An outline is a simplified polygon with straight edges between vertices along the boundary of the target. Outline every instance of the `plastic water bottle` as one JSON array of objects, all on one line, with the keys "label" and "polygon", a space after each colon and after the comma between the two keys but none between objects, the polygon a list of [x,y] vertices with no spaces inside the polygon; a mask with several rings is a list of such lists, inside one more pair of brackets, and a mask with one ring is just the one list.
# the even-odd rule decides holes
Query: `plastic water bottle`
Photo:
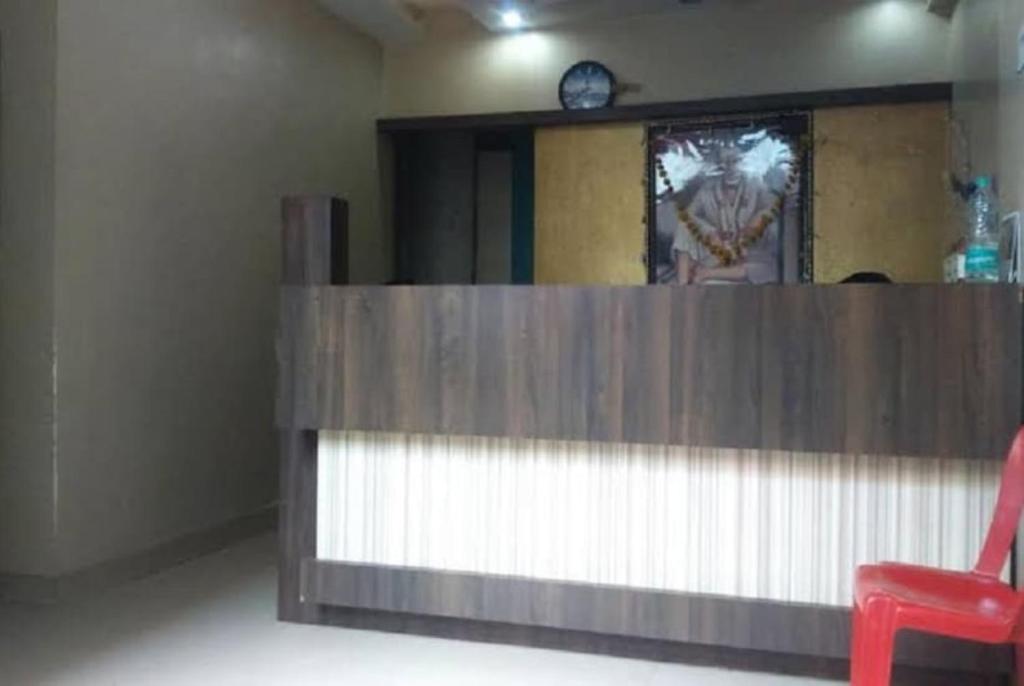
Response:
[{"label": "plastic water bottle", "polygon": [[992,283],[1000,281],[998,214],[990,177],[981,176],[976,179],[976,190],[970,200],[968,211],[968,229],[965,268],[966,281],[978,283]]}]

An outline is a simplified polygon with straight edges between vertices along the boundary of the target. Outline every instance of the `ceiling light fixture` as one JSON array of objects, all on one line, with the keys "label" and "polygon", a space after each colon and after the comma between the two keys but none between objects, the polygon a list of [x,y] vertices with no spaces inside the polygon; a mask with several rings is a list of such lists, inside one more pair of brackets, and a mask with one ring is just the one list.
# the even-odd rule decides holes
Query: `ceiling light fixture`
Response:
[{"label": "ceiling light fixture", "polygon": [[503,25],[507,28],[513,30],[521,28],[525,22],[522,15],[517,9],[508,9],[510,10],[503,11],[501,17]]}]

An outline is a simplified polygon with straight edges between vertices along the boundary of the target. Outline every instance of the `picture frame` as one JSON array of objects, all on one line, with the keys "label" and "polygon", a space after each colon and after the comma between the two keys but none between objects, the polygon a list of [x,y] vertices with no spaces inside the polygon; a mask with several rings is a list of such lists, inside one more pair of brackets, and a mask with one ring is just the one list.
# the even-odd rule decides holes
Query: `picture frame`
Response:
[{"label": "picture frame", "polygon": [[812,114],[800,111],[650,123],[647,129],[647,254],[648,284],[718,283],[753,284],[813,282],[813,147]]}]

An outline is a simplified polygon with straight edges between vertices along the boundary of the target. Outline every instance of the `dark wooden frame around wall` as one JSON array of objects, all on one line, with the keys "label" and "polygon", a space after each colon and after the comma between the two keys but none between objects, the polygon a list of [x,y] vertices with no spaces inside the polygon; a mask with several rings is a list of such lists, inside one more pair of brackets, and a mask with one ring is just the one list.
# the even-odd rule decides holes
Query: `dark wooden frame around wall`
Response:
[{"label": "dark wooden frame around wall", "polygon": [[510,128],[648,121],[792,110],[812,110],[837,107],[946,101],[952,100],[952,85],[949,81],[889,86],[839,89],[745,96],[674,102],[618,106],[604,109],[575,111],[553,110],[466,115],[389,118],[378,119],[377,131],[385,134],[439,130],[497,130]]},{"label": "dark wooden frame around wall", "polygon": [[[850,612],[843,608],[758,601],[693,594],[671,593],[446,572],[341,564],[316,560],[317,432],[334,427],[327,423],[309,426],[288,412],[279,415],[281,455],[278,615],[284,621],[363,628],[604,653],[652,659],[722,664],[733,667],[842,678],[845,674]],[[339,285],[346,272],[333,262],[345,259],[344,203],[328,198],[307,197],[286,200],[282,281],[289,285],[281,301],[286,310],[302,289],[315,299],[325,286]],[[1012,668],[1010,650],[906,633],[897,645],[897,675],[934,684],[998,684]],[[302,333],[288,325],[280,331],[278,354],[284,387],[294,383],[296,374],[318,373],[314,369],[295,368],[294,342]],[[1020,354],[1013,359],[1019,373]],[[281,322],[297,322],[286,315]]]},{"label": "dark wooden frame around wall", "polygon": [[[653,125],[672,120],[738,116],[747,117],[772,113],[800,111],[811,112],[825,108],[946,101],[952,100],[952,84],[948,82],[925,83],[757,95],[700,100],[619,106],[597,110],[550,110],[468,115],[386,118],[377,120],[377,132],[390,139],[395,147],[394,190],[392,205],[396,237],[394,254],[397,279],[405,284],[412,281],[409,268],[408,237],[418,221],[410,213],[408,161],[416,157],[412,143],[435,132],[473,132],[486,137],[508,133],[531,136],[534,129],[542,127],[613,123],[642,122]],[[515,275],[515,284],[532,282],[532,256],[522,253],[532,248],[532,223],[533,195],[522,186],[532,182],[532,146],[527,155],[517,153],[516,172],[517,199],[513,213],[517,249],[513,256],[514,264],[522,266]],[[809,175],[803,181],[809,183]]]}]

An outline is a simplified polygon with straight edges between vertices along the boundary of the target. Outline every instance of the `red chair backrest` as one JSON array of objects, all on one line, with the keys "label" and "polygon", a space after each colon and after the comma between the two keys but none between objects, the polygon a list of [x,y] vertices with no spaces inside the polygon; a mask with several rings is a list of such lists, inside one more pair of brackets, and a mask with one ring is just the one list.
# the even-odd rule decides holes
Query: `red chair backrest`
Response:
[{"label": "red chair backrest", "polygon": [[995,512],[975,569],[975,573],[993,577],[999,577],[1008,557],[1011,546],[1016,533],[1024,501],[1024,426],[1016,434],[1004,468]]}]

